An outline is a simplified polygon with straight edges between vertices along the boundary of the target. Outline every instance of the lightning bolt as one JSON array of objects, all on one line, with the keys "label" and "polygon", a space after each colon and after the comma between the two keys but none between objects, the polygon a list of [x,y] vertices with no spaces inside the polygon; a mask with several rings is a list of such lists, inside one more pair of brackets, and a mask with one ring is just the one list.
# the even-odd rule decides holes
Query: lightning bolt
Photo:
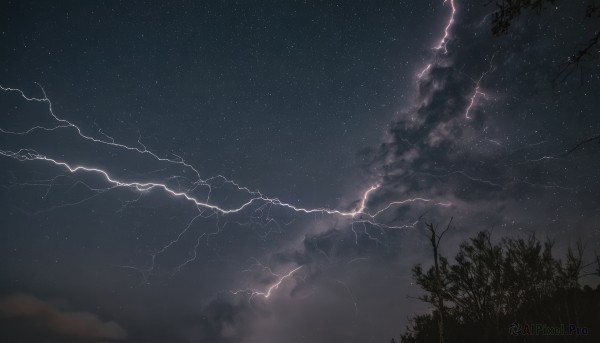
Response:
[{"label": "lightning bolt", "polygon": [[[443,53],[446,54],[448,53],[447,46],[449,39],[450,31],[454,22],[455,14],[457,10],[453,0],[450,0],[451,10],[451,14],[449,19],[445,27],[443,36],[439,40],[438,44],[433,47],[433,50],[438,51],[443,50]],[[424,76],[429,72],[433,65],[433,63],[429,63],[421,71],[417,73],[417,81],[421,81]],[[447,4],[448,0],[444,0],[443,4]]]},{"label": "lightning bolt", "polygon": [[422,71],[417,74],[417,80],[420,81],[427,72],[431,69],[432,65],[431,63],[427,65]]},{"label": "lightning bolt", "polygon": [[[455,5],[454,0],[450,0],[449,2],[451,6],[451,15],[444,30],[444,34],[437,45],[432,49],[437,50],[444,50],[444,54],[447,54],[448,50],[447,49],[447,44],[449,39],[450,31],[451,28],[454,23],[454,19],[457,9]],[[449,1],[448,0],[444,0],[443,4],[445,4]]]},{"label": "lightning bolt", "polygon": [[[202,180],[198,170],[179,156],[175,158],[162,157],[151,151],[138,139],[138,146],[124,145],[100,130],[100,137],[94,137],[84,133],[80,127],[70,121],[55,114],[52,103],[43,88],[38,84],[43,94],[43,98],[30,97],[21,90],[0,85],[1,90],[8,93],[16,93],[27,102],[38,102],[47,104],[50,117],[54,120],[51,125],[36,125],[21,131],[11,131],[0,127],[1,134],[16,136],[27,136],[37,131],[61,133],[65,130],[73,130],[79,139],[112,148],[119,149],[149,157],[158,162],[177,165],[192,171],[195,180],[187,189],[179,183],[180,176],[172,176],[167,179],[177,181],[178,187],[174,187],[165,182],[137,180],[124,180],[108,170],[100,167],[71,162],[64,157],[58,158],[41,153],[33,149],[25,148],[12,150],[0,148],[0,155],[26,163],[40,162],[58,167],[74,175],[85,173],[95,175],[109,186],[102,188],[85,186],[95,194],[75,203],[63,204],[57,207],[76,205],[116,188],[126,188],[141,194],[154,190],[158,190],[172,197],[192,204],[198,210],[198,214],[192,218],[181,232],[161,248],[151,254],[151,265],[147,268],[128,266],[121,267],[139,271],[146,282],[155,269],[156,259],[180,241],[197,219],[215,216],[235,214],[247,210],[257,214],[261,217],[266,215],[269,223],[278,223],[268,214],[272,205],[302,214],[320,214],[338,216],[363,225],[365,234],[372,238],[365,225],[371,225],[380,229],[408,229],[415,225],[389,225],[377,220],[378,216],[392,208],[418,202],[447,206],[451,204],[420,197],[391,202],[379,210],[371,211],[368,207],[369,200],[382,186],[378,183],[370,186],[363,193],[357,206],[352,210],[346,210],[326,208],[306,208],[290,204],[277,198],[264,195],[259,191],[251,190],[221,175]],[[211,201],[212,186],[216,180],[233,186],[235,191],[245,193],[246,199],[236,206],[224,206]],[[192,255],[176,268],[176,272],[196,259],[201,238],[216,235],[222,230],[217,223],[217,230],[212,233],[205,233],[197,237]],[[281,283],[300,268],[299,267],[280,277],[278,282],[265,291],[252,293],[267,298]],[[60,175],[50,180],[28,183],[22,185],[47,185],[46,196]],[[206,195],[201,198],[192,193],[199,187],[207,188]],[[132,202],[139,201],[139,196],[136,200],[125,202],[121,210]]]},{"label": "lightning bolt", "polygon": [[[451,8],[451,13],[447,23],[444,29],[444,32],[437,45],[433,47],[434,50],[443,52],[444,55],[448,53],[447,45],[450,38],[450,32],[455,21],[455,17],[457,10],[454,0],[444,0],[443,4],[449,3]],[[473,80],[475,86],[472,94],[469,98],[468,104],[464,114],[466,119],[471,119],[470,112],[476,104],[478,98],[482,97],[487,100],[488,98],[486,93],[482,91],[480,85],[483,79],[489,72],[493,71],[492,62],[490,63],[490,69],[483,73],[481,75],[478,80]],[[416,74],[417,82],[420,82],[426,74],[428,74],[432,67],[434,66],[435,62],[426,65],[425,68]],[[494,56],[492,56],[491,62],[493,60]]]},{"label": "lightning bolt", "polygon": [[278,280],[265,290],[261,291],[250,289],[231,291],[232,294],[236,295],[242,293],[249,293],[250,297],[249,301],[254,297],[258,296],[262,296],[266,299],[270,297],[273,291],[277,290],[282,283],[303,267],[303,264],[293,269],[284,275],[273,274],[270,268],[266,267],[272,274],[278,276]]},{"label": "lightning bolt", "polygon": [[480,85],[485,76],[494,70],[493,61],[495,55],[492,55],[490,61],[490,65],[488,70],[482,73],[477,81],[473,80],[475,84],[474,90],[470,98],[469,104],[465,111],[465,119],[472,119],[469,114],[475,104],[477,98],[482,97],[488,101],[488,96],[480,89]]},{"label": "lightning bolt", "polygon": [[477,83],[475,90],[472,96],[471,96],[469,104],[465,112],[465,118],[468,119],[472,119],[469,115],[470,112],[474,104],[476,99],[480,96],[482,96],[487,99],[486,94],[480,91],[479,87],[479,83],[480,79]]},{"label": "lightning bolt", "polygon": [[307,208],[299,207],[272,197],[268,197],[257,191],[253,191],[246,187],[243,187],[221,175],[204,180],[200,176],[198,170],[181,158],[175,159],[160,157],[153,152],[145,148],[134,147],[115,142],[111,137],[109,141],[90,136],[83,133],[79,126],[59,117],[54,113],[51,102],[41,86],[45,98],[37,98],[29,97],[20,89],[5,87],[0,85],[0,90],[18,92],[26,101],[47,102],[51,116],[59,124],[51,127],[35,126],[23,131],[12,131],[0,129],[2,133],[13,135],[27,135],[37,130],[50,131],[55,131],[59,129],[74,129],[81,138],[96,143],[137,152],[141,154],[148,155],[158,161],[181,165],[193,171],[198,179],[195,183],[195,187],[200,185],[210,187],[210,182],[215,179],[221,179],[251,196],[249,200],[239,206],[227,208],[192,196],[190,190],[184,191],[176,190],[164,183],[156,182],[126,181],[122,180],[103,169],[96,167],[75,164],[47,156],[32,149],[20,149],[16,151],[0,150],[0,155],[18,160],[22,162],[29,161],[42,161],[65,169],[71,173],[86,172],[98,175],[113,187],[124,187],[140,192],[146,192],[157,188],[176,198],[180,198],[191,203],[200,209],[207,209],[215,211],[221,214],[228,214],[240,212],[255,203],[268,203],[305,214],[318,213],[348,217],[353,217],[360,215],[374,216],[367,211],[366,206],[370,194],[380,188],[379,184],[370,187],[362,196],[359,207],[355,210],[347,211],[322,207],[318,208]]}]

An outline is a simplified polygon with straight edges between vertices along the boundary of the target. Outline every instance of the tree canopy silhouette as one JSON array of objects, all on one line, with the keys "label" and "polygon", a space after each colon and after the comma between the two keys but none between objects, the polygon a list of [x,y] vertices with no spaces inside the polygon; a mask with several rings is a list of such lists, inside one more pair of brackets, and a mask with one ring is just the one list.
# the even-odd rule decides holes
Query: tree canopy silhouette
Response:
[{"label": "tree canopy silhouette", "polygon": [[[554,244],[549,240],[542,242],[533,235],[523,238],[504,238],[498,243],[494,243],[489,232],[485,231],[461,244],[452,264],[444,257],[438,256],[439,262],[426,270],[420,265],[413,266],[413,279],[426,292],[420,299],[433,305],[433,312],[415,316],[405,334],[401,338],[401,342],[505,342],[523,342],[527,341],[562,342],[574,340],[578,342],[597,342],[600,335],[600,285],[593,288],[588,285],[582,286],[581,278],[589,275],[588,270],[598,262],[598,269],[590,273],[600,275],[600,257],[591,263],[585,263],[583,244],[579,243],[573,248],[569,248],[564,259],[554,258],[552,251]],[[550,330],[563,326],[564,334],[544,335],[544,328]],[[531,330],[523,333],[523,328]]]}]

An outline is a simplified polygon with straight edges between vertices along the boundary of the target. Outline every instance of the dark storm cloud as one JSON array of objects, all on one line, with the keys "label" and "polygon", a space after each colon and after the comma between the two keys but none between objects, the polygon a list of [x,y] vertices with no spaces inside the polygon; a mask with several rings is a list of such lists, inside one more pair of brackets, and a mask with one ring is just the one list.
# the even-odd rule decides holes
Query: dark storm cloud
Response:
[{"label": "dark storm cloud", "polygon": [[[551,82],[557,70],[557,59],[568,54],[572,46],[563,38],[573,32],[562,32],[563,40],[531,30],[534,24],[542,31],[551,29],[552,18],[578,12],[572,7],[558,13],[518,21],[508,37],[492,37],[475,10],[470,14],[459,12],[447,50],[435,52],[430,65],[416,82],[416,92],[412,106],[400,111],[398,119],[391,124],[387,138],[377,150],[371,150],[372,162],[367,169],[383,178],[382,187],[369,203],[373,208],[388,203],[392,198],[419,196],[441,198],[454,203],[451,208],[429,213],[430,218],[442,222],[444,217],[457,216],[463,221],[457,225],[471,225],[483,222],[491,226],[511,224],[539,229],[559,227],[539,218],[546,211],[563,206],[561,199],[587,198],[586,202],[597,203],[597,199],[590,197],[590,189],[598,190],[598,181],[583,183],[571,176],[579,174],[580,178],[592,180],[591,171],[585,168],[583,159],[565,153],[569,145],[580,138],[564,124],[569,121],[573,127],[598,126],[590,121],[574,119],[568,109],[573,91],[569,91],[569,96],[559,93],[551,95]],[[573,215],[561,217],[563,225],[572,220]],[[466,112],[474,96],[475,100],[467,118]],[[478,81],[483,94],[475,94]],[[521,211],[524,206],[531,214]]]},{"label": "dark storm cloud", "polygon": [[[118,341],[126,340],[128,334],[121,326],[113,321],[103,321],[97,315],[90,312],[68,310],[53,303],[41,300],[29,294],[13,294],[0,298],[0,318],[4,320],[3,332],[14,330],[13,336],[4,337],[8,340],[22,341],[23,337],[31,336],[31,341],[45,339],[42,337],[50,337],[51,341],[72,342],[85,342]],[[8,327],[9,323],[12,329]]]},{"label": "dark storm cloud", "polygon": [[252,308],[250,303],[240,297],[237,299],[230,297],[221,296],[206,304],[201,310],[187,318],[182,321],[189,326],[183,329],[180,337],[189,342],[239,342],[252,333],[250,325],[253,317],[266,315],[256,308]]}]

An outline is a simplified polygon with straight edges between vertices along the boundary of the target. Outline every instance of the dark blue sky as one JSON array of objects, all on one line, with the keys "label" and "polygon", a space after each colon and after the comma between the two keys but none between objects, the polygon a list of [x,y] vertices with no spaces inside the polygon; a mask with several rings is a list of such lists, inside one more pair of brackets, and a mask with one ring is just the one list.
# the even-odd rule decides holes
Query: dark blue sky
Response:
[{"label": "dark blue sky", "polygon": [[[407,317],[427,308],[410,297],[420,293],[409,277],[414,263],[429,263],[429,252],[419,219],[446,223],[453,215],[455,226],[444,245],[444,254],[451,255],[458,243],[480,230],[489,229],[498,237],[534,232],[556,238],[559,250],[581,236],[591,251],[600,249],[599,144],[588,144],[570,154],[564,153],[578,142],[598,134],[599,72],[597,60],[586,61],[583,69],[555,87],[551,82],[568,56],[598,28],[594,19],[583,20],[583,4],[562,2],[538,16],[526,12],[502,38],[490,34],[492,6],[456,1],[383,1],[329,2],[279,1],[73,2],[5,1],[0,6],[0,110],[0,338],[33,343],[44,337],[50,342],[385,342],[404,331]],[[451,23],[452,3],[457,10]]]}]

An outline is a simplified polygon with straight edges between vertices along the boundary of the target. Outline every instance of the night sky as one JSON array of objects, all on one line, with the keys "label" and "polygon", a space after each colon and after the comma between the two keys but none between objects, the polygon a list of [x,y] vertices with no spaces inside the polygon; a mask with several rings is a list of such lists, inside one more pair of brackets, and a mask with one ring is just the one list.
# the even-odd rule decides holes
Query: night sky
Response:
[{"label": "night sky", "polygon": [[481,230],[493,230],[494,237],[535,234],[556,239],[558,251],[581,237],[590,251],[600,250],[600,145],[593,142],[567,154],[577,143],[600,133],[600,61],[592,58],[563,82],[552,84],[568,57],[597,30],[598,20],[584,18],[585,1],[563,1],[537,15],[526,11],[501,38],[491,35],[492,6],[477,1],[177,1],[1,1],[0,11],[0,340],[10,342],[312,342],[386,342],[404,332],[408,318],[429,308],[414,298],[421,293],[411,278],[410,268],[417,263],[431,264],[431,253],[424,232],[425,221],[445,225],[453,217],[453,227],[442,243],[442,253],[451,257],[459,243]]}]

